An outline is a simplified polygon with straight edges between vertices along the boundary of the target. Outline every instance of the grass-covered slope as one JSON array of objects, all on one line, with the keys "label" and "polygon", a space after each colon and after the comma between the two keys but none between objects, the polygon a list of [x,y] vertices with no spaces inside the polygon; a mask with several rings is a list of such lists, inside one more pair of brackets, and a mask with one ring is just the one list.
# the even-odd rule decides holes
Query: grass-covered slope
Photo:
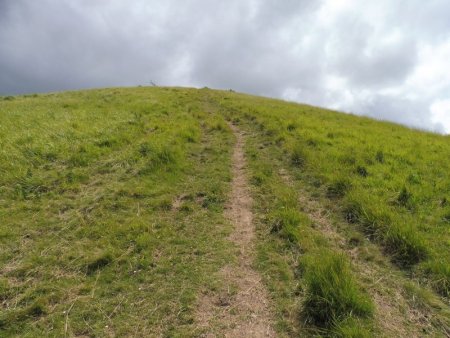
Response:
[{"label": "grass-covered slope", "polygon": [[187,335],[192,329],[192,308],[200,287],[211,282],[211,274],[229,255],[225,240],[229,228],[221,215],[229,178],[229,159],[232,136],[222,118],[208,110],[197,91],[170,89],[111,89],[105,90],[21,97],[0,102],[0,336],[134,336]]},{"label": "grass-covered slope", "polygon": [[309,106],[229,93],[216,96],[217,102],[225,109],[244,119],[251,120],[251,124],[258,127],[261,133],[265,134],[267,140],[276,143],[290,159],[291,165],[300,168],[303,176],[334,204],[338,206],[342,216],[350,223],[357,225],[377,243],[381,245],[397,264],[428,280],[439,293],[449,297],[450,285],[450,137],[410,129],[397,125],[330,111]]},{"label": "grass-covered slope", "polygon": [[227,239],[231,225],[223,216],[231,181],[230,160],[234,139],[228,123],[235,123],[247,136],[246,152],[258,237],[256,266],[270,292],[276,329],[280,336],[317,335],[348,337],[450,335],[448,298],[450,291],[450,137],[418,131],[391,124],[312,107],[224,91],[171,88],[125,88],[9,97],[0,98],[0,336],[198,336],[204,331],[196,325],[196,309],[200,293],[223,289],[218,270],[235,259],[235,247]]}]

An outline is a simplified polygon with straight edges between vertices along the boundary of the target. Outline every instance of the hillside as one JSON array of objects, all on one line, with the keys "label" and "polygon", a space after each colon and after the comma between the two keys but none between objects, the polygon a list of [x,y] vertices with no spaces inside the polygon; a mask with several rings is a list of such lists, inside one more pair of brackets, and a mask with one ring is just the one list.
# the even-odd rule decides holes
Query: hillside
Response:
[{"label": "hillside", "polygon": [[0,98],[0,336],[119,336],[174,337],[220,335],[272,336],[411,337],[450,336],[450,137],[413,130],[398,125],[294,103],[211,89],[141,87],[106,89],[9,97]]}]

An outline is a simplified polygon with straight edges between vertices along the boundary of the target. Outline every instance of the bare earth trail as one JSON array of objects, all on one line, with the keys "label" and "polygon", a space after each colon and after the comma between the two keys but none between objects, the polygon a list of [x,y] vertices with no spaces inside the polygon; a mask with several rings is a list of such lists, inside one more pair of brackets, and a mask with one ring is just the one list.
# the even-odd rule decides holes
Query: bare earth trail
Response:
[{"label": "bare earth trail", "polygon": [[225,266],[219,273],[227,289],[215,293],[202,295],[199,302],[197,313],[198,326],[205,332],[204,337],[275,337],[276,335],[273,329],[273,322],[269,307],[268,294],[262,282],[260,274],[252,266],[255,254],[255,231],[253,223],[252,202],[245,171],[246,165],[245,157],[243,148],[244,144],[244,135],[237,127],[230,125],[236,137],[236,141],[232,159],[232,189],[229,203],[226,208],[225,215],[232,223],[234,228],[229,238],[238,248],[236,264]]}]

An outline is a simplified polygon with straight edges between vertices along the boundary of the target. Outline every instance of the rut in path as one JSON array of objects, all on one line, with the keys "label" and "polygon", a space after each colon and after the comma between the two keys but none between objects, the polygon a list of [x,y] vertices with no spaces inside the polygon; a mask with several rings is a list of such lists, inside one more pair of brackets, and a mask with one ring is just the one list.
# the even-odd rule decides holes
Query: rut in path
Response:
[{"label": "rut in path", "polygon": [[234,229],[229,238],[238,248],[238,255],[236,264],[226,266],[220,271],[220,275],[227,289],[217,294],[205,294],[200,298],[197,315],[199,325],[205,332],[205,337],[223,336],[228,337],[275,337],[272,318],[269,308],[268,295],[258,272],[253,269],[255,231],[253,223],[252,200],[249,190],[245,170],[246,163],[243,149],[244,143],[244,135],[237,127],[230,125],[236,137],[236,142],[232,159],[232,192],[224,215],[232,222]]}]

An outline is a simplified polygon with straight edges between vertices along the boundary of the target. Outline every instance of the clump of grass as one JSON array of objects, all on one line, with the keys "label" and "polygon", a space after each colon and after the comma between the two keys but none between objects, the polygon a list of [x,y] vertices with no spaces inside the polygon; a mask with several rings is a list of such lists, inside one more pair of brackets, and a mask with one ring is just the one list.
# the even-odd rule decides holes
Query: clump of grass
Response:
[{"label": "clump of grass", "polygon": [[352,154],[345,154],[341,156],[339,160],[343,164],[352,166],[356,164],[356,159],[354,155]]},{"label": "clump of grass", "polygon": [[306,144],[311,147],[317,147],[319,143],[316,139],[310,138],[306,141]]},{"label": "clump of grass", "polygon": [[256,186],[261,186],[263,183],[265,179],[265,177],[264,175],[260,173],[255,173],[251,178],[251,183]]},{"label": "clump of grass", "polygon": [[26,309],[26,315],[30,317],[35,317],[33,318],[39,317],[47,313],[46,305],[44,300],[40,299],[39,299],[35,301]]},{"label": "clump of grass", "polygon": [[136,248],[139,252],[149,248],[151,246],[152,240],[151,236],[148,232],[144,232],[136,237]]},{"label": "clump of grass", "polygon": [[87,263],[86,267],[86,271],[88,275],[92,274],[108,265],[113,261],[113,257],[111,253],[110,252],[106,252],[93,258],[90,262]]},{"label": "clump of grass", "polygon": [[201,205],[203,208],[214,209],[223,202],[223,198],[220,195],[213,192],[213,193],[205,195],[202,200]]},{"label": "clump of grass", "polygon": [[158,150],[154,159],[154,163],[156,166],[163,165],[173,164],[177,162],[178,153],[176,148],[174,147],[173,147],[164,146],[159,149]]},{"label": "clump of grass", "polygon": [[346,198],[344,210],[344,215],[348,223],[358,223],[362,225],[364,231],[371,236],[374,240],[383,245],[387,252],[391,254],[394,261],[401,266],[410,266],[424,260],[428,256],[429,252],[423,238],[420,233],[414,225],[402,222],[398,217],[392,217],[387,208],[380,203],[374,204],[369,208],[364,206],[368,204],[364,197],[351,195]]},{"label": "clump of grass", "polygon": [[291,164],[295,167],[299,168],[303,168],[305,165],[307,161],[307,154],[303,146],[299,143],[298,143],[294,145],[292,150],[291,151],[290,158]]},{"label": "clump of grass", "polygon": [[364,237],[360,232],[356,232],[355,230],[355,232],[350,234],[348,240],[349,245],[352,247],[356,247],[360,245],[364,242]]},{"label": "clump of grass", "polygon": [[36,319],[47,314],[48,312],[46,301],[42,298],[38,298],[30,304],[24,308],[15,309],[5,312],[0,315],[0,329],[7,329],[12,327],[22,325],[20,324],[29,319]]},{"label": "clump of grass", "polygon": [[327,197],[332,198],[340,198],[344,196],[351,189],[352,185],[350,180],[346,178],[339,178],[330,184],[327,189]]},{"label": "clump of grass", "polygon": [[141,156],[145,157],[149,156],[152,152],[153,150],[151,146],[148,142],[144,142],[139,145],[139,149],[138,150]]},{"label": "clump of grass", "polygon": [[434,276],[432,283],[433,288],[440,294],[446,297],[450,297],[450,266],[443,260],[436,260],[432,261],[429,261],[425,263],[423,267],[423,271],[428,275]]},{"label": "clump of grass", "polygon": [[6,300],[9,296],[10,295],[10,291],[9,284],[6,279],[1,278],[0,281],[0,301]]},{"label": "clump of grass", "polygon": [[218,121],[216,121],[211,125],[210,130],[214,131],[218,131],[223,132],[228,130],[228,127],[224,121],[220,120]]},{"label": "clump of grass", "polygon": [[148,174],[162,168],[169,169],[175,168],[178,162],[179,162],[180,152],[176,145],[162,144],[154,144],[147,142],[145,142],[140,145],[138,150],[141,156],[147,159],[143,168],[139,172],[139,174],[144,175]]},{"label": "clump of grass", "polygon": [[69,157],[66,162],[68,166],[72,168],[79,167],[86,167],[95,160],[100,153],[98,149],[89,144],[85,144],[78,147],[73,151]]},{"label": "clump of grass", "polygon": [[357,174],[362,177],[366,177],[368,176],[368,172],[366,168],[363,166],[357,166],[356,171]]},{"label": "clump of grass", "polygon": [[200,136],[198,130],[193,128],[188,128],[190,129],[185,129],[185,130],[181,132],[181,134],[184,140],[189,143],[195,143],[199,142]]},{"label": "clump of grass", "polygon": [[294,122],[289,122],[287,125],[286,129],[288,130],[286,131],[294,131],[298,127],[296,123]]},{"label": "clump of grass", "polygon": [[353,224],[360,222],[362,218],[361,216],[362,216],[363,211],[362,207],[358,201],[350,200],[348,201],[347,201],[343,209],[343,215],[345,219],[348,223]]},{"label": "clump of grass", "polygon": [[304,313],[308,319],[317,325],[321,326],[330,327],[350,317],[358,317],[365,318],[370,317],[373,313],[374,307],[369,297],[360,288],[356,282],[352,274],[349,263],[344,255],[330,251],[323,251],[307,256],[303,261],[305,268],[306,298],[304,304]]},{"label": "clump of grass", "polygon": [[392,253],[394,260],[403,265],[409,266],[417,263],[425,259],[428,254],[428,250],[424,241],[420,234],[414,226],[396,223],[395,223],[387,227],[385,232],[382,233],[384,245],[388,251]]},{"label": "clump of grass", "polygon": [[154,202],[153,202],[156,208],[156,209],[161,210],[167,211],[172,209],[172,201],[168,198],[164,198],[166,197],[159,199],[155,199]]},{"label": "clump of grass", "polygon": [[375,156],[376,161],[378,161],[380,163],[384,163],[385,159],[385,157],[383,151],[379,150],[379,152],[378,150]]},{"label": "clump of grass", "polygon": [[108,148],[112,147],[118,143],[119,142],[115,139],[111,139],[105,138],[100,140],[95,143],[98,147],[102,148],[104,147]]},{"label": "clump of grass", "polygon": [[412,193],[407,190],[406,187],[403,187],[398,196],[396,202],[401,206],[406,207],[410,204],[412,197]]},{"label": "clump of grass", "polygon": [[407,179],[409,183],[414,184],[420,184],[421,180],[420,176],[417,174],[413,173],[407,176],[409,177]]},{"label": "clump of grass", "polygon": [[445,222],[450,223],[450,211],[446,213],[442,216],[442,221]]},{"label": "clump of grass", "polygon": [[374,336],[367,327],[367,324],[363,323],[363,322],[352,317],[350,317],[342,321],[335,323],[335,324],[332,330],[332,335],[336,337],[349,338],[369,338]]},{"label": "clump of grass", "polygon": [[266,135],[269,137],[273,137],[277,135],[278,135],[278,130],[275,128],[270,128],[270,127],[266,129],[265,134]]},{"label": "clump of grass", "polygon": [[39,198],[43,194],[49,191],[49,187],[47,187],[45,183],[41,177],[34,176],[30,169],[28,169],[26,175],[19,179],[16,183],[14,188],[16,198],[23,199],[30,199]]},{"label": "clump of grass", "polygon": [[298,240],[298,226],[303,222],[304,224],[307,220],[303,214],[296,210],[292,208],[284,208],[276,211],[271,218],[271,233],[278,233],[292,242],[296,243]]}]

